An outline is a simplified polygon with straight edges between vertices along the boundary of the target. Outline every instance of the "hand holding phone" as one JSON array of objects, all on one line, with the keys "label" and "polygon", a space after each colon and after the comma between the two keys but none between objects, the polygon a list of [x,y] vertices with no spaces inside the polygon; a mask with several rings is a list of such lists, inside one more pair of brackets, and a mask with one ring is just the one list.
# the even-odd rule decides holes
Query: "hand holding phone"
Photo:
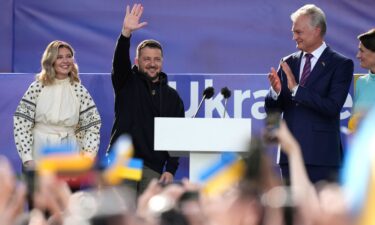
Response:
[{"label": "hand holding phone", "polygon": [[276,135],[277,128],[278,130],[280,126],[280,124],[281,114],[278,112],[274,112],[267,114],[265,121],[265,125],[264,140],[265,142],[270,144],[274,143],[278,143],[278,139]]}]

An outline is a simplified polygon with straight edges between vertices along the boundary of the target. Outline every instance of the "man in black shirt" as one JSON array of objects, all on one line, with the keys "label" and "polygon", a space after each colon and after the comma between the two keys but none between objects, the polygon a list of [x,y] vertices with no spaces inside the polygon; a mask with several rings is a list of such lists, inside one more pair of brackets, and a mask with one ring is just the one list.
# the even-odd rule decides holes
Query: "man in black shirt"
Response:
[{"label": "man in black shirt", "polygon": [[163,52],[160,43],[154,40],[145,40],[138,45],[135,60],[135,66],[132,67],[129,54],[130,44],[130,40],[132,32],[146,26],[146,22],[139,23],[144,7],[140,4],[136,4],[131,8],[127,6],[121,34],[118,40],[114,54],[112,72],[111,76],[115,94],[115,120],[112,130],[109,151],[112,145],[118,138],[121,134],[130,134],[132,138],[134,146],[135,157],[143,159],[144,163],[143,176],[141,182],[128,182],[138,193],[142,193],[152,178],[157,178],[160,182],[167,183],[172,182],[176,171],[178,167],[178,158],[170,157],[168,152],[164,151],[154,151],[154,117],[184,117],[184,105],[176,90],[168,86],[167,75],[162,72],[163,58]]}]

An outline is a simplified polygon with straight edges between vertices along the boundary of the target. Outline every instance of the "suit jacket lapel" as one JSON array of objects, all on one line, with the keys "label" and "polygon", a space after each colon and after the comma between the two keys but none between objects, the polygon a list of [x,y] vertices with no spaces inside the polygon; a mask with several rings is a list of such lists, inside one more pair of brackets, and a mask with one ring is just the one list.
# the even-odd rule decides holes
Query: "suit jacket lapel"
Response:
[{"label": "suit jacket lapel", "polygon": [[304,86],[308,86],[311,84],[320,77],[325,70],[327,66],[330,61],[330,57],[332,53],[332,52],[328,46],[327,47],[326,49],[325,49],[315,65],[309,77],[306,82],[306,85]]},{"label": "suit jacket lapel", "polygon": [[299,70],[301,62],[302,54],[302,52],[300,51],[293,53],[293,54],[290,61],[288,59],[287,62],[288,64],[291,69],[297,83],[299,83]]}]

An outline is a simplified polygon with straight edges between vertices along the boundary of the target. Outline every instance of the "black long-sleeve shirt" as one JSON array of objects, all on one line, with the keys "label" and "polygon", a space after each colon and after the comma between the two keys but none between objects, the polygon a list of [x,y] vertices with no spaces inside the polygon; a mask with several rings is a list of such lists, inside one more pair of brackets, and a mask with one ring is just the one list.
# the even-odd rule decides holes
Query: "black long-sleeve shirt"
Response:
[{"label": "black long-sleeve shirt", "polygon": [[120,35],[116,47],[114,55],[112,72],[111,76],[115,94],[115,119],[111,135],[110,146],[114,143],[121,134],[129,134],[132,138],[135,151],[135,157],[143,159],[145,165],[159,173],[163,172],[164,165],[167,167],[164,169],[174,175],[178,167],[178,157],[170,157],[168,151],[154,151],[154,117],[184,117],[184,106],[182,101],[176,90],[167,85],[167,74],[161,73],[158,82],[154,83],[144,74],[138,71],[136,65],[132,68],[129,54],[130,44],[130,39]]}]

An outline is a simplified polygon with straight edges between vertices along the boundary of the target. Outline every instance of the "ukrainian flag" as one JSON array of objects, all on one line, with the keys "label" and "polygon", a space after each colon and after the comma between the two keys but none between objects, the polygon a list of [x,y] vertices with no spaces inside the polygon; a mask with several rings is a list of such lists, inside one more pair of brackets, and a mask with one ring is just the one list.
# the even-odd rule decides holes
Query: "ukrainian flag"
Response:
[{"label": "ukrainian flag", "polygon": [[375,164],[373,163],[370,177],[370,181],[368,187],[367,195],[365,200],[363,209],[359,216],[358,223],[360,225],[368,225],[375,224],[375,219],[374,215],[375,209]]},{"label": "ukrainian flag", "polygon": [[108,154],[109,163],[111,163],[111,161],[114,157],[115,158],[118,160],[123,159],[125,160],[131,158],[133,155],[133,146],[131,138],[129,135],[121,135],[116,141],[111,149],[109,156]]},{"label": "ukrainian flag", "polygon": [[350,145],[344,162],[344,166],[341,174],[341,178],[345,196],[350,210],[350,213],[360,221],[360,224],[375,224],[375,218],[370,216],[369,212],[374,212],[375,198],[375,178],[374,180],[375,172],[375,125],[375,108],[372,108],[362,122]]},{"label": "ukrainian flag", "polygon": [[39,173],[51,173],[49,172],[56,173],[74,173],[86,171],[92,169],[95,161],[91,158],[82,156],[77,152],[73,151],[73,147],[69,145],[63,145],[61,146],[47,147],[42,150],[42,156],[37,165],[37,169]]},{"label": "ukrainian flag", "polygon": [[106,168],[104,172],[104,178],[108,184],[118,184],[124,179],[139,181],[142,177],[143,161],[140,159],[131,158],[133,155],[133,147],[132,142],[130,136],[124,135],[119,137],[107,157],[107,161],[105,165]]},{"label": "ukrainian flag", "polygon": [[118,174],[121,178],[125,179],[138,181],[141,180],[142,176],[143,162],[143,160],[135,158],[133,158],[128,161],[127,166],[123,167],[118,169]]},{"label": "ukrainian flag", "polygon": [[241,159],[237,159],[237,155],[234,153],[223,153],[220,160],[214,163],[211,167],[207,168],[207,170],[203,172],[199,178],[199,182],[203,185],[203,193],[209,195],[213,195],[220,194],[227,190],[240,180],[243,176],[245,171],[245,162]]},{"label": "ukrainian flag", "polygon": [[139,181],[142,177],[143,161],[140,159],[133,158],[129,159],[122,165],[116,163],[106,169],[103,174],[104,179],[108,184],[115,185],[121,183],[121,181],[125,179]]}]

